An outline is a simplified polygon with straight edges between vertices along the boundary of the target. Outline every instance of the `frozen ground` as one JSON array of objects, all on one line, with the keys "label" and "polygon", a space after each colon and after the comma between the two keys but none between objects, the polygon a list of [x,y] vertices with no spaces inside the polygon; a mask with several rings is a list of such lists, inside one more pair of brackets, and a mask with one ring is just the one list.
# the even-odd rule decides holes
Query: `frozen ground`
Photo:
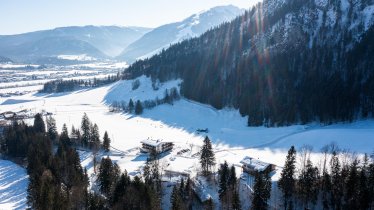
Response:
[{"label": "frozen ground", "polygon": [[[151,79],[144,77],[139,78],[141,84],[138,89],[132,90],[132,81],[122,81],[102,87],[66,93],[44,95],[42,94],[31,93],[21,96],[13,96],[9,98],[0,98],[0,112],[27,109],[36,112],[43,110],[54,113],[59,130],[65,122],[69,129],[72,125],[79,127],[83,113],[87,113],[90,119],[99,125],[101,136],[107,130],[115,149],[108,155],[120,165],[122,170],[127,170],[130,175],[136,175],[140,172],[147,157],[139,153],[140,141],[148,138],[161,139],[174,142],[175,146],[174,150],[164,155],[160,162],[164,169],[182,172],[189,172],[193,177],[200,168],[196,154],[206,134],[213,141],[217,164],[222,163],[226,160],[231,164],[239,165],[240,161],[246,156],[257,158],[263,161],[275,164],[281,168],[283,164],[288,150],[292,144],[297,148],[307,145],[311,145],[315,152],[311,155],[316,164],[321,156],[318,151],[325,145],[334,142],[343,149],[347,149],[359,153],[371,153],[374,149],[374,120],[359,121],[348,124],[339,124],[323,126],[316,123],[307,125],[297,125],[278,128],[250,127],[246,126],[247,119],[239,114],[237,110],[216,110],[210,106],[183,99],[174,103],[174,105],[162,105],[150,110],[145,110],[143,114],[138,116],[122,113],[110,113],[108,106],[112,101],[127,101],[131,98],[142,100],[161,98],[166,88],[179,87],[180,81],[173,81],[160,85],[157,91],[152,90]],[[87,152],[81,152],[82,165],[88,169],[91,181],[95,180],[92,163],[92,155]],[[199,133],[195,130],[208,128],[209,133]],[[193,149],[181,155],[176,154],[183,149]],[[280,170],[271,177],[274,181],[278,179]]]},{"label": "frozen ground", "polygon": [[0,159],[0,209],[27,209],[27,203],[26,205],[27,197],[26,199],[27,194],[28,178],[27,173],[25,169],[10,161]]}]

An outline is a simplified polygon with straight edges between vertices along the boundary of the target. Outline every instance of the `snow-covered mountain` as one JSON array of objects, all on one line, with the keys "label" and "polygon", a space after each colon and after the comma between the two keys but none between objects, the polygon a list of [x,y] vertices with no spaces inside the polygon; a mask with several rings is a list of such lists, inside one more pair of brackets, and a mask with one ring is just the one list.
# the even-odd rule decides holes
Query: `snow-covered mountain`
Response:
[{"label": "snow-covered mountain", "polygon": [[134,77],[144,74],[163,81],[170,79],[180,78],[184,80],[181,90],[185,97],[204,103],[210,104],[217,108],[230,107],[238,108],[243,115],[248,115],[249,125],[282,125],[319,120],[325,122],[345,121],[373,116],[374,112],[374,56],[374,0],[265,0],[230,23],[223,24],[197,38],[173,45],[163,52],[148,59],[136,62],[130,66],[127,72]]},{"label": "snow-covered mountain", "polygon": [[7,63],[12,62],[12,60],[6,57],[2,56],[0,56],[0,63]]},{"label": "snow-covered mountain", "polygon": [[60,55],[77,55],[86,54],[86,55],[98,58],[105,58],[109,56],[116,56],[128,45],[139,38],[150,30],[149,28],[133,27],[103,26],[85,26],[81,27],[75,26],[70,27],[65,27],[49,30],[39,31],[15,35],[0,36],[0,55],[8,57],[16,61],[27,62],[34,62],[40,60],[46,60],[52,57],[55,58]]},{"label": "snow-covered mountain", "polygon": [[147,57],[151,56],[159,52],[164,48],[167,48],[171,44],[179,42],[186,39],[198,36],[210,29],[224,22],[230,21],[245,11],[243,10],[231,5],[226,6],[221,6],[215,7],[207,11],[204,11],[193,15],[180,22],[173,23],[161,26],[144,35],[144,36],[127,47],[117,58],[127,61],[134,61],[135,59]]}]

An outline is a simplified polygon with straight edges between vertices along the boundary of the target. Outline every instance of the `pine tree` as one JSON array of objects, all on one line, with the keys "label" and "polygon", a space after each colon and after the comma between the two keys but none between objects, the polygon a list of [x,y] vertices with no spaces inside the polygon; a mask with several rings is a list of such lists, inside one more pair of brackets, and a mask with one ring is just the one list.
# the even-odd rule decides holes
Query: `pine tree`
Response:
[{"label": "pine tree", "polygon": [[171,201],[170,201],[172,206],[171,207],[172,210],[181,210],[182,208],[182,200],[177,186],[176,184],[173,188],[171,196]]},{"label": "pine tree", "polygon": [[358,194],[359,200],[359,209],[369,209],[370,204],[370,200],[369,193],[370,195],[368,178],[369,173],[368,168],[368,158],[367,154],[365,154],[364,159],[359,176],[359,196]]},{"label": "pine tree", "polygon": [[253,191],[252,208],[252,209],[257,210],[266,210],[268,206],[267,202],[270,197],[271,193],[271,181],[269,176],[267,173],[263,173],[257,172],[255,176],[255,182]]},{"label": "pine tree", "polygon": [[228,181],[228,185],[231,189],[235,189],[236,187],[237,178],[236,175],[235,167],[236,166],[232,165],[230,171],[230,173]]},{"label": "pine tree", "polygon": [[150,160],[151,159],[147,158],[145,165],[143,168],[143,175],[145,183],[149,185],[152,183],[151,174]]},{"label": "pine tree", "polygon": [[99,148],[100,144],[100,138],[99,129],[96,123],[90,128],[91,137],[90,144],[91,142],[91,146],[96,152]]},{"label": "pine tree", "polygon": [[213,152],[212,145],[210,139],[206,136],[204,140],[204,143],[201,149],[200,163],[202,168],[203,174],[204,175],[209,175],[212,167],[215,165],[215,157]]},{"label": "pine tree", "polygon": [[180,187],[179,188],[179,192],[182,198],[186,197],[184,196],[185,194],[185,190],[184,192],[185,188],[184,180],[185,179],[181,178]]},{"label": "pine tree", "polygon": [[342,174],[340,163],[337,155],[334,151],[332,158],[331,159],[331,201],[330,201],[332,209],[341,209],[342,198],[343,194],[343,179],[341,175],[341,172]]},{"label": "pine tree", "polygon": [[108,134],[107,131],[105,131],[103,139],[103,149],[107,152],[109,152],[110,148],[110,145],[111,141],[109,137],[108,138]]},{"label": "pine tree", "polygon": [[285,164],[282,170],[280,180],[279,178],[278,186],[282,192],[283,194],[284,208],[287,209],[287,205],[292,205],[292,200],[291,200],[294,194],[295,183],[295,179],[294,177],[295,175],[296,151],[293,145],[288,152],[288,155],[287,155]]},{"label": "pine tree", "polygon": [[91,138],[91,123],[86,113],[84,113],[81,124],[82,136],[83,145],[86,146],[88,146],[89,143]]},{"label": "pine tree", "polygon": [[63,126],[61,134],[59,138],[59,141],[62,145],[67,146],[71,145],[71,142],[69,137],[68,130],[66,124],[63,124]]},{"label": "pine tree", "polygon": [[373,208],[374,202],[374,163],[371,163],[368,168],[368,174],[369,172],[368,179],[368,190],[369,206]]},{"label": "pine tree", "polygon": [[47,125],[47,129],[48,133],[50,139],[55,142],[57,138],[58,134],[57,130],[56,123],[55,119],[51,116],[49,116],[46,121]]},{"label": "pine tree", "polygon": [[104,193],[105,195],[109,195],[112,189],[113,186],[114,188],[114,183],[118,180],[120,172],[117,164],[113,164],[111,159],[109,157],[105,158],[102,158],[99,170],[98,179],[100,187],[100,191]]},{"label": "pine tree", "polygon": [[352,163],[350,167],[349,174],[346,185],[346,192],[344,197],[345,203],[345,209],[358,209],[359,207],[359,180],[358,165],[358,161],[356,158]]},{"label": "pine tree", "polygon": [[126,191],[129,186],[131,181],[129,176],[128,175],[126,171],[123,173],[122,173],[118,181],[115,185],[113,192],[112,199],[112,204],[114,204],[118,202],[121,198],[122,197],[125,195]]},{"label": "pine tree", "polygon": [[324,210],[325,210],[329,209],[330,205],[329,201],[332,199],[330,199],[331,183],[331,178],[329,174],[326,169],[325,169],[322,175],[321,185],[322,197],[322,205]]},{"label": "pine tree", "polygon": [[228,186],[229,172],[229,170],[227,162],[225,161],[224,163],[220,165],[220,169],[218,170],[219,178],[219,196],[221,200],[223,199],[226,194]]},{"label": "pine tree", "polygon": [[35,115],[34,120],[34,124],[33,129],[34,127],[35,132],[44,133],[45,133],[45,125],[42,115],[39,113]]},{"label": "pine tree", "polygon": [[142,114],[143,112],[143,108],[141,103],[138,99],[135,106],[135,114],[138,115]]},{"label": "pine tree", "polygon": [[241,205],[238,191],[236,190],[235,189],[233,193],[232,208],[234,210],[241,210]]},{"label": "pine tree", "polygon": [[298,184],[298,194],[300,197],[306,209],[309,209],[309,204],[310,202],[314,204],[316,204],[319,189],[318,184],[319,177],[318,176],[318,168],[314,167],[313,167],[312,163],[308,158],[305,168],[301,173],[299,177]]},{"label": "pine tree", "polygon": [[128,106],[129,111],[128,109],[129,113],[132,113],[134,109],[134,103],[132,99],[130,99]]}]

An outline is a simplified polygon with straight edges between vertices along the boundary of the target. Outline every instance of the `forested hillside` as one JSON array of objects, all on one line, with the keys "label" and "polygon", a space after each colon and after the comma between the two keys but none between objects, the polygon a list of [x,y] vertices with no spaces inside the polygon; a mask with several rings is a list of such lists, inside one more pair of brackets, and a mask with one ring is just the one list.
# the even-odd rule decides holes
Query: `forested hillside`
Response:
[{"label": "forested hillside", "polygon": [[308,122],[317,120],[327,123],[342,121],[349,121],[359,118],[371,117],[374,110],[374,84],[373,65],[374,29],[372,25],[374,21],[374,0],[338,0],[334,1],[320,0],[286,0],[282,1],[266,0],[231,22],[223,24],[205,33],[201,37],[188,40],[174,45],[151,58],[135,62],[127,70],[124,78],[134,78],[143,74],[162,81],[178,78],[184,79],[180,92],[187,98],[212,105],[217,108],[232,107],[239,109],[243,115],[248,115],[248,124],[252,126],[262,125],[273,126]]}]

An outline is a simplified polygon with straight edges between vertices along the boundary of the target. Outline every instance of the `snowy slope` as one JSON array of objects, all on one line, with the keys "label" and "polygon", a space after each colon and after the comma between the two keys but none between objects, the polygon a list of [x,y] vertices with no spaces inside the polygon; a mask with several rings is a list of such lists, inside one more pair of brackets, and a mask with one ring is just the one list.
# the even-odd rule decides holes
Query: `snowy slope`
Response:
[{"label": "snowy slope", "polygon": [[[8,98],[0,98],[0,112],[29,108],[34,111],[46,110],[54,113],[57,119],[58,127],[61,128],[63,123],[67,123],[68,127],[72,125],[79,126],[82,115],[85,111],[93,121],[98,123],[102,135],[107,129],[113,139],[113,146],[125,150],[139,146],[140,141],[149,137],[158,138],[185,144],[191,142],[200,144],[201,140],[206,134],[198,134],[195,130],[208,128],[210,137],[219,148],[252,148],[276,150],[287,150],[292,144],[299,146],[306,144],[315,145],[316,150],[328,143],[335,141],[343,147],[358,152],[373,152],[374,146],[372,140],[374,136],[374,121],[362,121],[349,124],[339,124],[328,126],[313,124],[305,126],[298,125],[276,128],[254,127],[246,127],[246,117],[241,117],[237,110],[218,110],[206,105],[183,99],[174,103],[174,105],[166,105],[158,106],[151,110],[146,110],[140,117],[122,113],[109,113],[107,104],[115,100],[127,101],[131,98],[142,100],[154,99],[162,96],[166,88],[177,87],[180,81],[171,81],[160,86],[158,91],[153,91],[150,78],[140,77],[141,85],[135,92],[131,88],[132,81],[122,81],[103,87],[87,90],[68,93],[47,95],[33,94]],[[9,98],[22,103],[9,103]]]},{"label": "snowy slope", "polygon": [[[349,149],[360,154],[373,152],[374,146],[374,121],[359,121],[349,124],[339,124],[324,126],[315,123],[306,126],[298,125],[277,128],[251,127],[246,127],[246,118],[241,116],[237,110],[216,110],[210,106],[183,99],[177,101],[172,105],[162,105],[150,110],[145,110],[143,114],[138,116],[122,113],[110,113],[107,105],[112,101],[135,99],[146,100],[162,96],[166,88],[178,87],[180,80],[171,81],[159,86],[159,90],[153,91],[151,83],[151,79],[143,76],[138,80],[142,83],[137,90],[132,90],[132,81],[122,81],[102,87],[68,93],[45,95],[32,93],[21,96],[13,96],[9,98],[0,98],[0,113],[9,110],[15,111],[23,109],[30,109],[34,112],[44,110],[54,113],[59,129],[65,122],[69,128],[73,125],[79,127],[83,112],[87,113],[92,122],[97,123],[100,129],[101,136],[107,131],[114,147],[109,154],[100,154],[103,156],[110,155],[112,159],[118,163],[122,170],[126,169],[131,176],[139,174],[146,160],[147,156],[139,152],[140,141],[147,138],[162,139],[176,143],[174,150],[164,155],[160,161],[164,168],[170,170],[190,173],[193,178],[199,170],[199,161],[196,155],[200,148],[203,139],[207,134],[213,142],[214,149],[218,165],[226,160],[231,164],[239,165],[241,160],[247,155],[279,166],[283,165],[287,151],[291,145],[295,145],[297,149],[305,145],[310,145],[315,149],[311,159],[318,163],[321,157],[320,148],[334,141],[341,149]],[[92,153],[80,151],[82,165],[87,168],[91,183],[95,182],[95,178],[92,162]],[[3,182],[7,180],[1,177],[9,177],[8,170],[4,170],[0,173],[1,186],[9,186]],[[209,128],[209,133],[199,133],[195,130]],[[27,180],[19,187],[14,188],[26,190]],[[181,155],[176,154],[183,149],[193,149]],[[20,169],[15,174],[23,173],[17,180],[25,176],[25,171]],[[272,176],[272,180],[277,180],[279,176],[279,170]],[[13,202],[9,202],[5,196],[6,205],[17,205]],[[14,193],[19,194],[26,191],[20,190]]]},{"label": "snowy slope", "polygon": [[26,199],[27,194],[28,178],[26,170],[16,164],[9,161],[0,159],[0,209],[26,209],[27,207],[27,197]]},{"label": "snowy slope", "polygon": [[164,48],[167,48],[171,44],[179,42],[189,38],[198,36],[207,31],[207,30],[220,24],[231,20],[243,13],[243,10],[231,5],[223,6],[215,7],[207,11],[203,11],[193,15],[180,22],[172,23],[165,25],[159,27],[146,34],[142,37],[127,47],[117,58],[130,62],[134,61],[135,59],[139,59],[149,57],[159,52]]}]

